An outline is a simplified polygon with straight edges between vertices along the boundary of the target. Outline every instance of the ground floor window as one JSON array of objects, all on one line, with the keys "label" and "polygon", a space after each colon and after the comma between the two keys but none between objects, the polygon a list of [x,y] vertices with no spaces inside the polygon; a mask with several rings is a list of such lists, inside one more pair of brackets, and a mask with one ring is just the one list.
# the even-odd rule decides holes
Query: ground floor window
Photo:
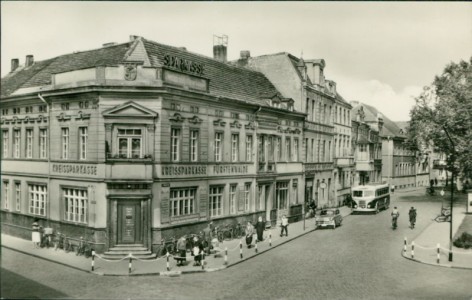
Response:
[{"label": "ground floor window", "polygon": [[47,187],[46,185],[34,184],[29,184],[28,186],[29,198],[29,213],[36,215],[46,216],[45,215],[46,204],[47,198]]},{"label": "ground floor window", "polygon": [[244,208],[247,213],[250,209],[250,197],[251,183],[245,183],[244,198],[245,201],[243,202],[245,203]]},{"label": "ground floor window", "polygon": [[235,214],[236,212],[237,197],[236,193],[237,189],[237,185],[230,185],[230,214]]},{"label": "ground floor window", "polygon": [[289,182],[278,182],[276,186],[276,190],[277,208],[280,209],[287,209],[288,200],[288,188]]},{"label": "ground floor window", "polygon": [[87,221],[88,198],[88,194],[86,189],[63,188],[64,201],[65,205],[65,220],[73,222],[86,223]]},{"label": "ground floor window", "polygon": [[179,216],[193,214],[195,213],[195,204],[196,188],[182,188],[178,189],[171,189],[170,193],[171,209],[171,216]]},{"label": "ground floor window", "polygon": [[5,209],[9,209],[9,182],[7,181],[3,181],[3,193],[4,207]]},{"label": "ground floor window", "polygon": [[220,216],[222,215],[223,208],[222,201],[223,198],[224,186],[211,186],[209,190],[210,190],[209,195],[209,209],[210,215],[211,217]]},{"label": "ground floor window", "polygon": [[15,189],[16,211],[20,211],[21,209],[21,183],[19,182],[15,182]]}]

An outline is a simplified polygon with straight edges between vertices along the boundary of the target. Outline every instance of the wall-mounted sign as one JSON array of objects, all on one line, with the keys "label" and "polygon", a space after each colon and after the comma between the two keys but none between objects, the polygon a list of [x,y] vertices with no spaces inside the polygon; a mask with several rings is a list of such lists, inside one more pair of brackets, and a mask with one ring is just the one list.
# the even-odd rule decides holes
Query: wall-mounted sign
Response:
[{"label": "wall-mounted sign", "polygon": [[213,165],[213,170],[214,174],[247,174],[248,172],[248,166],[246,165],[215,165],[214,167]]},{"label": "wall-mounted sign", "polygon": [[164,58],[164,65],[171,68],[184,72],[195,73],[193,74],[203,75],[204,68],[203,65],[189,60],[170,55],[165,55]]},{"label": "wall-mounted sign", "polygon": [[53,164],[52,167],[52,172],[66,174],[71,174],[90,175],[97,175],[97,166],[93,165],[75,164]]},{"label": "wall-mounted sign", "polygon": [[163,166],[162,169],[162,174],[163,176],[176,175],[206,175],[206,166],[199,165],[193,166],[194,165],[186,166],[178,166],[172,165],[170,166]]}]

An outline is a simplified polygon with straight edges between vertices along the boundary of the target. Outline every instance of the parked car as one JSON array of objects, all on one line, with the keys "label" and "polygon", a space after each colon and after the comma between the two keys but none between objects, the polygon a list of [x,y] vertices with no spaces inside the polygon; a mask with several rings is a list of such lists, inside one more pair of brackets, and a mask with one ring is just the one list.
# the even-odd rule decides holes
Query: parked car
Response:
[{"label": "parked car", "polygon": [[315,216],[316,226],[319,227],[332,227],[332,229],[335,229],[336,227],[341,225],[343,219],[341,214],[340,213],[339,209],[333,208],[329,208],[327,209],[323,209],[320,213],[320,214]]}]

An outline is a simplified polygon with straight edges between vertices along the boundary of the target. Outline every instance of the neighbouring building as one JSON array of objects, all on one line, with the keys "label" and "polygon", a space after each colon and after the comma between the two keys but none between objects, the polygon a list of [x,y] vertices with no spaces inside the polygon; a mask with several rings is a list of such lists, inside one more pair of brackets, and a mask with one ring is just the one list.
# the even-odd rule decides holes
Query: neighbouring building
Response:
[{"label": "neighbouring building", "polygon": [[415,165],[417,159],[415,153],[409,149],[405,143],[406,137],[405,132],[392,121],[374,107],[363,103],[355,102],[350,102],[353,106],[353,115],[357,114],[361,107],[363,111],[365,123],[371,126],[374,130],[378,130],[380,138],[382,142],[381,150],[382,156],[381,166],[382,174],[382,181],[385,181],[399,189],[416,186],[416,169]]},{"label": "neighbouring building", "polygon": [[[350,105],[345,102],[336,90],[335,82],[325,79],[324,70],[326,64],[323,59],[304,60],[285,52],[276,54],[251,57],[249,51],[241,51],[241,58],[233,63],[262,72],[280,92],[283,96],[294,100],[294,106],[297,111],[301,111],[307,115],[304,123],[302,148],[304,149],[303,154],[305,200],[314,199],[319,207],[334,206],[338,205],[338,191],[340,199],[347,191],[349,179],[343,184],[336,181],[341,173],[341,183],[344,175],[349,178],[349,171],[345,170],[351,166],[350,162],[340,160],[338,165],[334,165],[335,143],[335,134],[348,140],[350,123],[347,119],[346,111],[343,120],[338,123],[339,132],[335,132],[335,108],[337,107],[341,110],[350,110]],[[350,147],[341,144],[337,144],[338,147]]]},{"label": "neighbouring building", "polygon": [[218,226],[254,221],[261,216],[274,224],[281,213],[293,218],[300,218],[305,189],[304,164],[304,131],[309,131],[311,183],[316,180],[316,194],[326,203],[331,182],[332,160],[330,153],[333,133],[332,110],[336,96],[321,85],[305,87],[306,98],[318,108],[312,111],[308,128],[303,128],[306,112],[292,96],[281,91],[260,72],[226,63],[226,45],[214,45],[215,59],[193,53],[181,47],[172,47],[132,35],[130,41],[118,44],[110,43],[98,49],[67,54],[41,61],[35,61],[28,55],[25,65],[20,67],[17,59],[12,60],[12,71],[1,80],[2,179],[2,199],[1,206],[2,232],[25,238],[31,238],[31,225],[37,217],[43,227],[51,227],[73,240],[83,235],[99,253],[124,246],[139,246],[155,253],[163,238],[199,232],[211,221]]}]

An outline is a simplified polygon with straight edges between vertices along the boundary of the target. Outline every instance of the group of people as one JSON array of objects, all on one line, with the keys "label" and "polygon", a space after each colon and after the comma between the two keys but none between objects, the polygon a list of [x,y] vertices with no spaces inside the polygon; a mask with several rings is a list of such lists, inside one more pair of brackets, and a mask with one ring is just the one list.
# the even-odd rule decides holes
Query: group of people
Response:
[{"label": "group of people", "polygon": [[[413,229],[416,223],[416,219],[417,215],[416,209],[412,206],[409,211],[408,214],[409,216],[410,228]],[[394,208],[391,214],[392,218],[392,225],[394,229],[397,227],[397,220],[400,214],[396,206]]]},{"label": "group of people", "polygon": [[257,242],[259,242],[263,241],[263,232],[265,229],[265,221],[264,223],[261,216],[259,216],[258,220],[254,226],[250,221],[248,221],[245,230],[246,246],[251,249],[253,240],[254,232],[256,232],[257,236]]}]

